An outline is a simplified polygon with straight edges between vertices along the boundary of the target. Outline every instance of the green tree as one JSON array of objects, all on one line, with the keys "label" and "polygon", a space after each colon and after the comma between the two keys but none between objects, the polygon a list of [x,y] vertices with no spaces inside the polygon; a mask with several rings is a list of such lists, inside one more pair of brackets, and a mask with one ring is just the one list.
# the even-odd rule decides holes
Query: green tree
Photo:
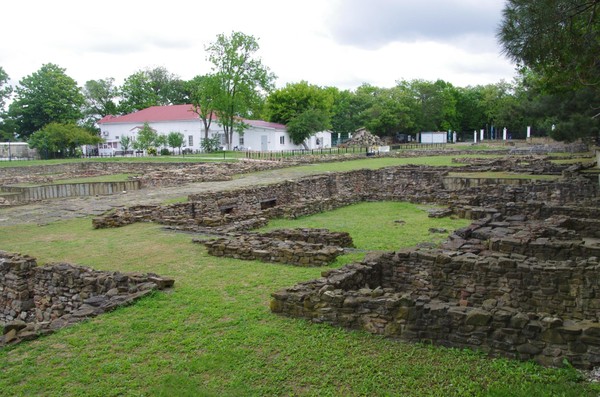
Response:
[{"label": "green tree", "polygon": [[174,150],[175,148],[179,148],[179,152],[181,153],[181,147],[183,146],[184,142],[184,136],[181,132],[171,131],[167,136],[167,140],[169,147],[170,147]]},{"label": "green tree", "polygon": [[301,114],[309,110],[319,110],[323,115],[328,116],[332,110],[334,100],[334,96],[333,92],[315,85],[312,85],[305,81],[297,83],[288,83],[284,88],[274,91],[267,97],[266,106],[269,121],[286,124]]},{"label": "green tree", "polygon": [[247,117],[261,99],[262,93],[270,91],[275,77],[256,55],[259,45],[254,37],[240,32],[233,32],[230,36],[218,35],[216,41],[207,47],[208,59],[213,65],[213,71],[219,83],[219,94],[215,101],[214,109],[219,123],[224,129],[227,148],[231,149],[234,130],[241,134],[245,128],[242,118]]},{"label": "green tree", "polygon": [[14,122],[6,117],[5,111],[5,107],[12,94],[13,90],[12,86],[8,85],[9,80],[9,76],[0,65],[0,141],[14,141]]},{"label": "green tree", "polygon": [[20,138],[27,138],[34,132],[53,122],[66,124],[78,122],[82,117],[82,109],[84,102],[84,98],[75,80],[65,74],[65,70],[54,64],[45,64],[36,72],[22,79],[16,89],[16,97],[9,107],[8,116],[14,120],[16,129]]},{"label": "green tree", "polygon": [[138,132],[137,138],[135,140],[133,144],[134,149],[149,152],[149,149],[156,146],[156,142],[158,135],[156,131],[146,122],[143,126]]},{"label": "green tree", "polygon": [[96,122],[103,117],[109,115],[116,115],[118,112],[117,101],[118,103],[118,89],[114,84],[114,78],[105,78],[107,79],[90,80],[85,83],[83,89],[83,93],[85,100],[84,111],[83,111],[85,119],[84,124],[89,125],[95,125]]},{"label": "green tree", "polygon": [[203,123],[204,131],[204,139],[209,139],[209,130],[212,123],[215,112],[215,103],[220,93],[220,88],[219,81],[215,75],[200,75],[188,82],[188,89],[193,111],[197,114]]},{"label": "green tree", "polygon": [[131,137],[126,135],[122,135],[120,139],[120,145],[123,152],[123,155],[132,147],[133,143],[133,141]]},{"label": "green tree", "polygon": [[[600,41],[598,37],[600,29],[600,0],[508,0],[503,11],[503,18],[497,35],[506,55],[522,67],[527,68],[539,76],[536,89],[536,97],[545,99],[537,104],[540,110],[547,106],[544,111],[546,120],[554,120],[556,127],[554,133],[556,138],[570,140],[586,135],[599,137],[600,110]],[[560,105],[561,101],[569,103],[567,111],[563,111],[564,106]],[[583,97],[594,102],[587,102]]]},{"label": "green tree", "polygon": [[364,126],[371,132],[379,136],[392,136],[399,132],[412,133],[415,125],[413,107],[414,109],[414,101],[409,92],[399,87],[388,88],[390,89],[370,87],[369,91],[371,95],[369,107],[363,110],[361,114]]},{"label": "green tree", "polygon": [[287,125],[287,130],[293,143],[298,145],[301,144],[307,149],[306,139],[318,132],[323,131],[329,128],[329,116],[325,111],[317,109],[309,109],[292,118]]},{"label": "green tree", "polygon": [[364,98],[349,90],[340,91],[336,89],[332,90],[334,99],[332,107],[331,124],[332,132],[346,135],[355,131],[363,126],[362,116],[364,111],[369,105],[371,101],[370,97],[368,101],[363,101]]},{"label": "green tree", "polygon": [[28,141],[30,147],[38,149],[41,154],[46,158],[55,157],[76,157],[80,146],[85,145],[94,145],[102,142],[101,138],[91,133],[87,130],[74,124],[67,124],[52,122],[32,134]]},{"label": "green tree", "polygon": [[120,94],[122,99],[118,106],[121,113],[129,113],[147,108],[151,106],[161,106],[186,103],[189,99],[185,84],[175,75],[171,73],[164,67],[157,67],[152,69],[148,68],[144,70],[140,70],[127,77],[120,89]]},{"label": "green tree", "polygon": [[12,86],[8,85],[9,76],[0,65],[0,118],[1,118],[8,100],[9,100],[13,90]]}]

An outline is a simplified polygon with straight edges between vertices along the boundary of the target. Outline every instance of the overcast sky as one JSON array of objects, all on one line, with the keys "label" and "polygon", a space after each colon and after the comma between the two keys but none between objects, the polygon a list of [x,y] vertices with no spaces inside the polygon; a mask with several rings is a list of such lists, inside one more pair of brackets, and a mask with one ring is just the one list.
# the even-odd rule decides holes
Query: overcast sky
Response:
[{"label": "overcast sky", "polygon": [[43,64],[52,63],[66,69],[66,73],[82,86],[86,81],[113,77],[119,86],[128,75],[147,68],[162,67],[186,80],[211,71],[204,49],[221,33],[239,31],[257,37],[260,47],[258,55],[277,77],[277,88],[303,80],[316,85],[353,89],[364,83],[390,88],[399,80],[423,79],[432,81],[442,79],[458,86],[495,83],[501,80],[511,81],[515,74],[513,64],[502,55],[495,34],[500,21],[504,0],[184,0],[165,1],[111,0],[94,1],[76,0],[3,1],[0,28],[0,65],[9,75],[13,84],[39,70]]}]

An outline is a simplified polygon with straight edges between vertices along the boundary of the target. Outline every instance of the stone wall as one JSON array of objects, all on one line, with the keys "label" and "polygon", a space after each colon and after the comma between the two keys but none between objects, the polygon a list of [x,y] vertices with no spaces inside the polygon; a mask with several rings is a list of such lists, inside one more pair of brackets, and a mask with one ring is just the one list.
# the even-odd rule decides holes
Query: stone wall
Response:
[{"label": "stone wall", "polygon": [[129,304],[135,300],[150,293],[154,290],[172,287],[174,280],[153,274],[141,274],[98,271],[85,267],[62,263],[50,264],[38,267],[35,259],[28,256],[0,251],[0,324],[4,329],[3,335],[0,339],[0,346],[34,338],[79,321],[114,309],[119,306]]},{"label": "stone wall", "polygon": [[140,181],[124,181],[120,182],[100,182],[86,183],[58,184],[26,187],[18,186],[0,186],[0,197],[6,200],[10,204],[50,199],[85,196],[108,195],[120,193],[124,191],[138,190],[140,186]]},{"label": "stone wall", "polygon": [[116,227],[140,221],[146,222],[151,221],[169,225],[178,225],[192,230],[199,227],[221,227],[236,224],[245,229],[250,219],[285,217],[293,218],[330,210],[363,201],[408,201],[418,203],[434,203],[452,206],[456,212],[469,219],[475,219],[478,207],[496,207],[509,212],[511,203],[518,207],[520,203],[528,203],[542,211],[545,204],[556,205],[590,199],[597,196],[598,186],[588,180],[575,178],[552,181],[541,181],[527,180],[515,186],[500,183],[469,187],[458,190],[445,189],[444,182],[450,168],[434,167],[403,166],[371,170],[366,169],[315,176],[264,186],[190,195],[187,202],[164,206],[136,206],[111,213],[94,219],[94,228]]},{"label": "stone wall", "polygon": [[352,239],[347,232],[331,232],[326,229],[280,229],[265,233],[249,233],[232,235],[210,240],[194,240],[195,242],[203,244],[207,249],[208,254],[215,256],[223,256],[246,260],[255,260],[288,264],[300,266],[322,266],[332,263],[340,255],[344,253],[343,247],[353,247]]},{"label": "stone wall", "polygon": [[581,224],[579,220],[560,215],[542,220],[527,219],[527,214],[504,216],[499,212],[490,212],[485,218],[453,233],[440,249],[415,249],[370,256],[362,262],[324,273],[323,278],[303,283],[274,293],[271,308],[274,313],[296,316],[349,328],[357,328],[407,341],[431,342],[440,345],[481,350],[490,354],[526,360],[532,359],[544,365],[561,365],[564,358],[581,369],[600,365],[600,244],[583,237],[581,230],[598,230],[595,222]]}]

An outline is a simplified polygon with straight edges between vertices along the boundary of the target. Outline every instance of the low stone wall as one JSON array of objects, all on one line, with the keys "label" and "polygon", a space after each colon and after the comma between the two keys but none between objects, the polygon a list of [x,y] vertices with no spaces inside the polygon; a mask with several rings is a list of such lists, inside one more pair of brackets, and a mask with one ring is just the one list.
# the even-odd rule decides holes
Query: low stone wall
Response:
[{"label": "low stone wall", "polygon": [[[581,368],[590,368],[600,364],[600,245],[581,236],[597,226],[595,222],[588,223],[559,214],[543,220],[528,219],[526,214],[506,216],[492,209],[485,218],[453,233],[440,249],[415,249],[370,256],[362,262],[324,273],[323,278],[303,283],[274,293],[271,308],[274,313],[296,316],[349,328],[357,328],[407,341],[430,342],[446,346],[477,349],[491,354],[526,360],[532,359],[543,365],[561,365],[564,359]],[[597,208],[587,208],[593,213]]]},{"label": "low stone wall", "polygon": [[62,184],[49,185],[25,187],[15,186],[4,186],[0,187],[0,195],[11,204],[50,199],[73,197],[78,197],[115,194],[127,191],[138,190],[140,187],[140,181],[124,181],[122,182],[102,182],[84,183]]},{"label": "low stone wall", "polygon": [[28,256],[0,251],[0,324],[4,329],[3,335],[0,339],[0,345],[32,339],[40,335],[50,333],[63,327],[131,303],[135,300],[146,295],[157,289],[171,288],[175,280],[152,274],[145,274],[98,271],[85,267],[62,263],[50,264],[38,267],[35,259]]},{"label": "low stone wall", "polygon": [[257,260],[265,262],[272,262],[289,264],[299,266],[323,266],[331,263],[344,252],[343,247],[352,247],[353,243],[349,234],[344,232],[331,232],[326,229],[281,229],[266,233],[246,233],[209,240],[194,240],[195,242],[203,244],[207,249],[208,254],[215,256],[223,256],[246,260]]},{"label": "low stone wall", "polygon": [[187,202],[164,206],[136,206],[111,213],[94,219],[94,228],[117,227],[140,221],[151,221],[163,224],[184,226],[192,230],[198,227],[221,227],[237,223],[245,228],[251,218],[274,218],[278,217],[293,218],[322,212],[364,201],[406,201],[418,203],[433,203],[449,205],[467,219],[476,219],[475,207],[494,208],[510,211],[510,202],[519,207],[519,202],[538,207],[538,211],[543,211],[543,205],[556,205],[587,200],[598,195],[598,185],[586,179],[574,178],[551,181],[526,181],[523,185],[490,184],[453,190],[445,189],[444,182],[450,168],[434,167],[400,166],[373,170],[368,169],[315,176],[270,185],[224,191],[190,195]]}]

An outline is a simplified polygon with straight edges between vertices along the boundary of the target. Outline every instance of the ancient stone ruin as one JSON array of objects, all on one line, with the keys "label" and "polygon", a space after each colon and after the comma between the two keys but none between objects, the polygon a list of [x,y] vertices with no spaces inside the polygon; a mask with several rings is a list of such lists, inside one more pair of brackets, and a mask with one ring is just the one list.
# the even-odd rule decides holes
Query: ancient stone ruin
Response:
[{"label": "ancient stone ruin", "polygon": [[102,271],[98,271],[85,267],[62,263],[55,263],[37,267],[36,259],[29,256],[0,251],[0,324],[3,328],[3,334],[0,338],[0,347],[6,344],[33,339],[69,325],[131,303],[155,290],[162,290],[173,286],[175,280],[152,274],[125,273]]},{"label": "ancient stone ruin", "polygon": [[[193,195],[184,203],[162,206],[149,206],[121,209],[94,220],[94,227],[117,227],[136,222],[156,222],[169,227],[197,232],[238,233],[244,245],[263,244],[263,240],[245,232],[275,217],[293,218],[330,210],[362,201],[402,201],[444,204],[448,208],[440,212],[473,220],[473,225],[455,232],[439,247],[370,255],[362,262],[324,273],[322,278],[273,293],[272,312],[350,328],[357,328],[399,339],[481,350],[490,354],[522,359],[532,359],[544,365],[560,365],[565,359],[577,367],[588,368],[600,365],[600,291],[598,286],[600,247],[600,202],[597,175],[588,178],[578,172],[582,167],[534,161],[520,163],[513,160],[482,161],[463,167],[435,167],[407,166],[326,174],[272,185]],[[553,174],[557,180],[473,180],[449,174],[504,169],[508,168],[513,172]],[[272,241],[267,248],[259,245],[258,254],[242,254],[242,248],[232,249],[230,255],[264,260],[277,243]],[[215,242],[216,251],[223,255],[234,239]]]},{"label": "ancient stone ruin", "polygon": [[272,262],[304,266],[322,266],[330,264],[340,255],[344,253],[343,247],[353,247],[352,239],[348,233],[342,232],[332,232],[326,229],[280,229],[267,233],[239,233],[215,239],[194,240],[194,242],[200,243],[206,246],[208,254],[215,256],[223,256],[246,260],[259,260],[265,262]]}]

